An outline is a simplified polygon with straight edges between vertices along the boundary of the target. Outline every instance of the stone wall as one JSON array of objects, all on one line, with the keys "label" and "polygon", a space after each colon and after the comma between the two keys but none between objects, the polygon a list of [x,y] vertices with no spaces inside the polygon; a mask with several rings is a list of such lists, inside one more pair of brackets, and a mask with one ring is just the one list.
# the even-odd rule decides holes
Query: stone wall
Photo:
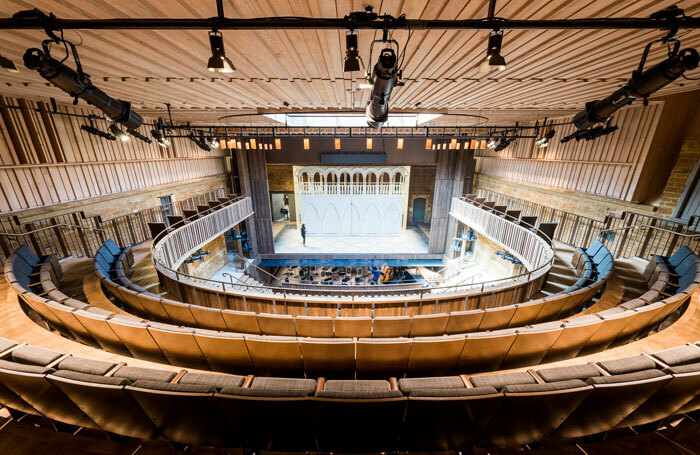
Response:
[{"label": "stone wall", "polygon": [[270,192],[294,192],[293,169],[293,165],[281,164],[268,164],[267,169],[269,184],[269,188]]},{"label": "stone wall", "polygon": [[204,255],[203,260],[183,265],[185,273],[192,276],[204,278],[210,278],[219,271],[222,267],[228,263],[228,258],[226,248],[224,234],[214,239],[201,247],[202,251],[210,250],[210,254]]},{"label": "stone wall", "polygon": [[425,219],[426,223],[430,221],[432,214],[432,208],[436,171],[436,166],[411,166],[410,171],[409,193],[407,219],[409,224],[412,223],[413,215],[413,203],[416,198],[426,198]]},{"label": "stone wall", "polygon": [[681,147],[679,156],[667,182],[659,202],[659,213],[665,216],[675,215],[675,210],[691,176],[692,172],[700,159],[700,108],[695,116],[693,123]]},{"label": "stone wall", "polygon": [[146,190],[138,190],[125,192],[99,197],[27,210],[15,213],[23,222],[27,222],[48,217],[54,217],[68,212],[83,211],[87,217],[99,215],[105,220],[121,216],[130,213],[160,205],[159,197],[170,195],[173,201],[183,200],[187,198],[223,187],[230,188],[230,175],[222,174],[217,176],[153,187]]},{"label": "stone wall", "polygon": [[517,198],[532,201],[536,203],[600,220],[604,219],[608,211],[631,211],[659,216],[658,207],[627,202],[616,199],[593,195],[574,191],[517,182],[479,174],[475,174],[475,189],[482,188],[501,193]]}]

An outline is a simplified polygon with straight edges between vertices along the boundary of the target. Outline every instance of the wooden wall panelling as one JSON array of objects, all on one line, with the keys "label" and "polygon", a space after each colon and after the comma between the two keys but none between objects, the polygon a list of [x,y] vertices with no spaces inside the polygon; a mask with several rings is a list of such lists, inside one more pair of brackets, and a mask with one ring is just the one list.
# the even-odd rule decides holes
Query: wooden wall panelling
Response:
[{"label": "wooden wall panelling", "polygon": [[[660,101],[651,103],[647,108],[637,105],[623,109],[616,114],[614,123],[620,128],[612,134],[590,141],[570,141],[561,145],[560,140],[574,131],[573,125],[555,127],[556,134],[546,150],[536,150],[533,139],[520,139],[503,151],[498,153],[488,150],[478,151],[477,172],[496,177],[583,192],[621,199],[629,199],[633,193],[635,182],[633,175],[643,163],[655,133],[664,104]],[[557,122],[571,120],[568,118],[554,120]]]},{"label": "wooden wall panelling", "polygon": [[[157,144],[149,144],[134,138],[127,142],[109,141],[81,131],[79,127],[87,121],[78,117],[58,116],[33,111],[4,109],[0,111],[0,209],[4,212],[21,210],[111,194],[221,174],[225,172],[224,157],[216,151],[205,154],[190,141],[173,139],[173,148],[179,150],[177,158],[162,157]],[[17,100],[5,97],[0,99],[3,103],[31,108],[44,106],[33,101]],[[85,114],[93,112],[81,107],[61,107],[61,111]],[[105,131],[109,128],[105,121],[95,120],[93,125]],[[147,133],[148,126],[141,128],[142,135]]]}]

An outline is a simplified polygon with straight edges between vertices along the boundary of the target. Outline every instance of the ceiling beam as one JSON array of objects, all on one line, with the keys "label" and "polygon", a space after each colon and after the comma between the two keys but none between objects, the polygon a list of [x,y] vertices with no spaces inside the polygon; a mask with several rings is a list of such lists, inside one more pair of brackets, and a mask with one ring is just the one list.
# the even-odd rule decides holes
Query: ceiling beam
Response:
[{"label": "ceiling beam", "polygon": [[0,19],[0,29],[36,29],[69,30],[73,29],[90,30],[108,29],[179,30],[213,29],[222,30],[254,30],[291,29],[339,30],[352,29],[427,30],[543,30],[566,29],[576,30],[591,29],[609,30],[622,29],[656,29],[667,30],[676,28],[695,29],[700,28],[700,18],[684,17],[670,19],[628,18],[599,18],[536,20],[518,20],[495,18],[456,20],[426,20],[398,18],[384,16],[372,21],[356,21],[350,18],[341,18],[272,17],[249,19],[234,19],[218,17],[200,19],[194,18],[123,18],[101,19],[63,19],[37,15],[17,16]]}]

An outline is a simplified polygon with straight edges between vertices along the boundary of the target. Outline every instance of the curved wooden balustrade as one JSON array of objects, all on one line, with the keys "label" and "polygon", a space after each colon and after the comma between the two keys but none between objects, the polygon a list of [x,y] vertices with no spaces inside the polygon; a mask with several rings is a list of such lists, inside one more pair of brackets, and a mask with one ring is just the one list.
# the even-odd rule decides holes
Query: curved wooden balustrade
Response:
[{"label": "curved wooden balustrade", "polygon": [[234,211],[234,206],[245,203],[248,197],[222,209],[228,213],[220,216],[215,212],[164,233],[154,240],[152,255],[161,285],[173,296],[183,302],[217,309],[234,309],[259,313],[277,313],[282,306],[285,314],[313,316],[410,316],[497,307],[514,304],[528,300],[540,289],[554,260],[554,250],[543,234],[508,220],[497,213],[457,198],[453,199],[453,212],[462,222],[470,222],[486,236],[507,248],[528,267],[529,271],[518,276],[482,283],[423,289],[412,291],[404,286],[378,286],[370,291],[356,291],[349,286],[341,292],[320,285],[310,286],[308,291],[275,287],[249,286],[242,292],[229,283],[193,277],[175,271],[188,255],[214,236],[224,231],[222,219],[227,220],[229,227],[246,214]]},{"label": "curved wooden balustrade", "polygon": [[[91,338],[104,348],[121,353],[127,352],[138,358],[200,368],[227,371],[254,371],[258,374],[367,376],[382,375],[451,374],[455,372],[495,370],[574,356],[583,351],[588,352],[604,349],[613,343],[628,341],[657,324],[687,301],[689,292],[697,286],[698,258],[692,254],[687,255],[693,266],[684,271],[686,277],[682,289],[660,301],[638,299],[602,313],[568,320],[534,325],[523,328],[434,337],[396,338],[315,338],[281,337],[224,332],[152,322],[89,308],[77,308],[37,296],[35,291],[52,286],[51,276],[30,278],[19,273],[27,273],[26,265],[16,270],[14,264],[39,263],[32,252],[25,247],[14,254],[6,267],[6,274],[13,288],[30,307],[47,320],[69,332],[79,332],[81,337]],[[178,322],[188,326],[196,323],[188,305],[180,305]],[[660,291],[653,291],[658,299]]]},{"label": "curved wooden balustrade", "polygon": [[[193,318],[177,319],[182,303],[153,294],[127,279],[129,266],[128,255],[122,255],[115,242],[109,241],[99,248],[94,263],[96,272],[107,289],[133,313],[151,320],[217,330],[270,335],[309,337],[402,337],[431,336],[503,329],[565,318],[585,304],[603,288],[612,269],[612,257],[608,254],[602,268],[594,266],[574,285],[562,292],[539,299],[501,307],[411,316],[339,317],[299,315],[293,316],[285,313],[287,306],[278,305],[276,314],[248,312],[243,308],[229,308],[236,311],[224,311],[218,308],[203,308],[198,305],[188,306]],[[275,315],[287,315],[290,317],[279,317]]]}]

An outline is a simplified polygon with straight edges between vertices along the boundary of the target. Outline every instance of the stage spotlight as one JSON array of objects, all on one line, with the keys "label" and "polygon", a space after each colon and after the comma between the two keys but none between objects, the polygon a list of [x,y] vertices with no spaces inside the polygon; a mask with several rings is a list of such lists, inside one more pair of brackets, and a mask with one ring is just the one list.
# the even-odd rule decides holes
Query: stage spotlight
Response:
[{"label": "stage spotlight", "polygon": [[614,112],[640,98],[645,100],[654,93],[682,76],[685,71],[697,68],[700,58],[697,51],[690,47],[679,52],[675,50],[670,57],[645,71],[641,72],[649,47],[648,45],[638,70],[633,72],[632,78],[628,81],[626,85],[614,92],[606,98],[586,103],[585,109],[577,114],[574,118],[573,123],[580,130],[587,130],[597,123],[606,121]]},{"label": "stage spotlight", "polygon": [[133,129],[127,129],[127,133],[130,135],[135,137],[149,144],[153,141],[144,135]]},{"label": "stage spotlight", "polygon": [[360,70],[360,64],[358,48],[358,37],[356,31],[351,30],[346,33],[346,56],[344,62],[344,72],[352,72]]},{"label": "stage spotlight", "polygon": [[366,138],[366,148],[367,150],[371,150],[373,145],[373,140],[370,136],[370,138]]},{"label": "stage spotlight", "polygon": [[81,126],[81,130],[88,132],[87,133],[95,135],[103,138],[108,140],[115,141],[116,137],[112,134],[102,131],[96,128],[91,124],[89,125],[83,125]]},{"label": "stage spotlight", "polygon": [[216,138],[210,137],[209,138],[203,139],[211,149],[218,149],[220,146],[219,142]]},{"label": "stage spotlight", "polygon": [[610,134],[615,131],[618,130],[618,126],[612,126],[608,124],[605,125],[607,126],[597,125],[587,129],[582,130],[578,130],[573,133],[572,134],[561,139],[561,143],[565,143],[575,138],[577,142],[583,139],[589,141],[605,135]]},{"label": "stage spotlight", "polygon": [[555,133],[554,129],[550,129],[540,138],[535,141],[535,145],[539,148],[544,148],[548,147],[549,143],[550,140],[554,137]]},{"label": "stage spotlight", "polygon": [[117,138],[123,142],[128,141],[131,137],[126,133],[120,129],[114,124],[111,124],[109,127],[110,132]]},{"label": "stage spotlight", "polygon": [[503,56],[500,54],[503,36],[503,30],[495,30],[490,33],[488,42],[487,57],[479,64],[479,72],[486,73],[496,70],[504,70],[506,67],[506,62]]},{"label": "stage spotlight", "polygon": [[155,129],[151,130],[151,134],[156,141],[158,145],[164,148],[166,148],[170,146],[170,141],[166,138],[165,138],[161,132]]},{"label": "stage spotlight", "polygon": [[11,60],[0,55],[0,67],[1,67],[7,71],[10,72],[14,73],[18,73],[19,71],[17,67],[12,60]]},{"label": "stage spotlight", "polygon": [[207,152],[211,152],[211,149],[207,143],[203,140],[192,135],[191,135],[187,137],[193,142],[201,149]]},{"label": "stage spotlight", "polygon": [[371,79],[373,86],[371,95],[366,108],[367,124],[373,128],[381,128],[388,119],[389,109],[389,99],[394,86],[397,84],[399,77],[399,70],[397,64],[397,58],[393,49],[386,48],[381,51],[378,61],[374,67]]},{"label": "stage spotlight", "polygon": [[131,110],[131,106],[129,102],[117,100],[108,96],[105,92],[95,87],[87,74],[77,72],[59,61],[52,58],[39,49],[33,48],[27,50],[24,56],[24,64],[29,69],[38,71],[42,77],[73,97],[82,99],[101,110],[111,119],[122,124],[128,128],[134,129],[140,127],[143,121],[141,116]]},{"label": "stage spotlight", "polygon": [[398,138],[397,141],[397,148],[398,150],[402,150],[404,146],[404,138]]},{"label": "stage spotlight", "polygon": [[282,148],[281,145],[281,139],[279,138],[275,138],[274,141],[276,150],[280,150]]},{"label": "stage spotlight", "polygon": [[488,140],[487,144],[487,148],[491,149],[495,149],[498,144],[498,142],[495,138],[491,137]]},{"label": "stage spotlight", "polygon": [[209,71],[216,72],[229,73],[235,71],[235,68],[230,59],[225,56],[224,43],[222,33],[214,30],[209,33],[209,38],[212,55],[209,59],[207,67]]}]

